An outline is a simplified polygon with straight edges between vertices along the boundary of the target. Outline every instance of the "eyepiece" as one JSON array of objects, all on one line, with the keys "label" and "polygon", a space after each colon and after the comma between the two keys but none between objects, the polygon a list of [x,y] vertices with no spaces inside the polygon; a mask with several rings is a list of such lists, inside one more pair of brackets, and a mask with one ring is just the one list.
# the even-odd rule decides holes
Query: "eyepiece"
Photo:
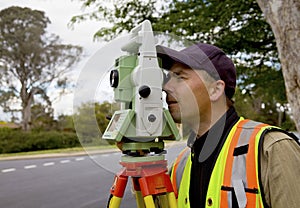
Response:
[{"label": "eyepiece", "polygon": [[118,85],[119,79],[119,75],[118,70],[112,70],[110,73],[110,86],[114,88],[116,88]]}]

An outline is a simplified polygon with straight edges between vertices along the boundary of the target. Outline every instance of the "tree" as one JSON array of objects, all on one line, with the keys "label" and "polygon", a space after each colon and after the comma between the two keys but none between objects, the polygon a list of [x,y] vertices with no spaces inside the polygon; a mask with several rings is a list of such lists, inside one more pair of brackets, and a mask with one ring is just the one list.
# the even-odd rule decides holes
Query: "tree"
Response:
[{"label": "tree", "polygon": [[82,14],[75,16],[73,16],[70,22],[72,26],[73,25],[89,19],[93,19],[99,21],[104,21],[110,23],[110,26],[101,28],[95,33],[94,38],[97,39],[110,40],[118,35],[124,31],[130,31],[134,27],[141,22],[146,19],[150,20],[151,22],[155,22],[157,18],[153,14],[156,10],[155,0],[139,1],[141,0],[116,0],[112,2],[93,0],[81,0],[83,3],[83,7],[87,8],[88,7],[95,9],[89,13]]},{"label": "tree", "polygon": [[57,119],[57,130],[62,131],[75,132],[75,129],[73,120],[73,116],[71,115],[59,115]]},{"label": "tree", "polygon": [[[182,37],[187,40],[211,43],[220,47],[235,60],[238,72],[238,87],[242,90],[246,90],[251,92],[252,101],[262,99],[262,103],[268,107],[260,109],[261,115],[268,116],[268,120],[273,122],[271,124],[278,125],[277,118],[280,113],[277,109],[279,104],[283,109],[286,109],[287,103],[284,84],[282,81],[282,75],[274,35],[270,26],[266,21],[263,13],[255,0],[208,0],[204,1],[196,0],[182,1],[178,0],[168,1],[140,1],[134,0],[118,1],[111,5],[95,0],[83,0],[84,6],[89,7],[96,5],[94,12],[76,16],[70,21],[74,23],[87,19],[87,17],[94,18],[107,19],[110,25],[101,29],[95,35],[105,39],[109,39],[119,34],[123,31],[128,31],[134,26],[146,19],[150,19],[154,30],[176,35]],[[241,101],[236,99],[236,103]],[[253,113],[250,117],[254,118]],[[270,109],[273,109],[272,114]]]},{"label": "tree", "polygon": [[31,108],[31,117],[32,121],[31,124],[31,128],[34,130],[40,131],[41,130],[45,130],[47,131],[55,129],[56,125],[56,123],[54,119],[54,113],[52,108],[46,105],[43,105],[40,103],[36,104],[34,104]]},{"label": "tree", "polygon": [[34,102],[42,102],[51,107],[51,101],[49,97],[48,92],[50,85],[54,83],[57,88],[64,89],[68,84],[68,79],[65,75],[68,70],[79,60],[82,52],[82,48],[78,46],[60,44],[60,38],[56,35],[47,33],[46,29],[50,21],[45,15],[44,12],[27,8],[13,6],[0,11],[0,38],[1,42],[0,49],[0,63],[1,75],[0,79],[1,87],[0,89],[1,105],[7,113],[8,112],[15,110],[16,102],[20,102],[22,114],[22,126],[23,130],[30,130],[31,126],[31,107]]},{"label": "tree", "polygon": [[275,36],[280,59],[283,73],[285,81],[285,85],[287,90],[287,96],[290,104],[293,111],[293,115],[296,125],[298,132],[300,132],[300,118],[299,114],[300,110],[300,53],[299,55],[300,47],[300,38],[299,40],[300,32],[300,1],[286,0],[271,1],[263,0],[257,0],[267,20],[271,26]]},{"label": "tree", "polygon": [[119,104],[112,104],[107,102],[99,103],[88,102],[84,103],[76,109],[76,111],[73,116],[74,120],[75,127],[78,137],[82,144],[97,144],[102,143],[100,139],[105,131],[109,121],[107,118],[112,116],[113,112],[119,108]]}]

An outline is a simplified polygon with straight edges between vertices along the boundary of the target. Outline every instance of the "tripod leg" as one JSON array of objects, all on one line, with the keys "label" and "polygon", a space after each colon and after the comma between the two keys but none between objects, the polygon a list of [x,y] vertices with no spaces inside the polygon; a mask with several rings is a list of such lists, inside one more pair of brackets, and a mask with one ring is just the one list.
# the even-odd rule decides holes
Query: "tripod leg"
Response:
[{"label": "tripod leg", "polygon": [[122,198],[116,197],[117,196],[112,196],[109,202],[108,208],[119,208],[121,203]]},{"label": "tripod leg", "polygon": [[116,175],[115,178],[113,186],[111,187],[111,191],[112,197],[110,198],[108,208],[119,208],[121,203],[122,198],[124,194],[126,186],[128,180],[128,176],[118,175]]},{"label": "tripod leg", "polygon": [[169,203],[169,207],[173,208],[177,208],[177,201],[175,195],[175,193],[174,192],[170,192],[168,193],[167,194],[168,201]]},{"label": "tripod leg", "polygon": [[138,179],[139,178],[133,177],[132,180],[132,182],[135,194],[136,200],[137,208],[145,208],[145,206],[143,198],[139,184]]},{"label": "tripod leg", "polygon": [[142,194],[141,195],[141,191],[136,191],[136,199],[137,207],[140,208],[146,208],[145,205]]},{"label": "tripod leg", "polygon": [[155,203],[156,207],[169,208],[177,208],[177,201],[175,197],[175,194],[172,192],[164,194],[157,196],[156,196],[158,200],[155,201]]},{"label": "tripod leg", "polygon": [[151,195],[146,196],[144,197],[144,201],[146,206],[146,208],[155,208],[154,199],[153,201],[153,196]]},{"label": "tripod leg", "polygon": [[[160,172],[162,173],[150,175],[152,174],[147,175],[149,176],[141,177],[139,180],[139,182],[146,206],[147,208],[150,207],[155,207],[155,202],[154,204],[153,196],[157,196],[159,201],[159,204],[164,207],[177,208],[177,203],[176,199],[170,179],[170,177],[164,172]],[[151,173],[151,169],[149,172]]]},{"label": "tripod leg", "polygon": [[161,195],[157,196],[158,198],[159,199],[155,202],[159,204],[159,208],[160,207],[166,208],[169,207],[168,199],[166,194]]},{"label": "tripod leg", "polygon": [[138,208],[155,208],[154,200],[153,199],[152,195],[150,195],[143,197],[139,181],[140,178],[134,177],[133,176],[132,181],[135,192],[136,199],[137,205]]}]

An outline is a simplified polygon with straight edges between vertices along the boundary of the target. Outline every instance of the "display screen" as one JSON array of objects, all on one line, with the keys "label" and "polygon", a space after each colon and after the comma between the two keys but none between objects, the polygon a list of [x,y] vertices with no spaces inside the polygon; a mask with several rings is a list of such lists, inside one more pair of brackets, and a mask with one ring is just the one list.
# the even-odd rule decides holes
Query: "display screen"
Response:
[{"label": "display screen", "polygon": [[108,132],[113,132],[116,128],[116,126],[119,120],[121,114],[115,114],[111,123],[109,127]]}]

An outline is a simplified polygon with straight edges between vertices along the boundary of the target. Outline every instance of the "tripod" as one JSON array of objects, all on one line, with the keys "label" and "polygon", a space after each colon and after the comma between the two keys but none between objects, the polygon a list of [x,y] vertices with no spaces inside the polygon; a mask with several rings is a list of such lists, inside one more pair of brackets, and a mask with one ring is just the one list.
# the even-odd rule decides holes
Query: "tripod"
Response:
[{"label": "tripod", "polygon": [[119,208],[124,194],[128,179],[128,177],[131,177],[135,194],[137,206],[139,208],[155,208],[157,205],[164,208],[177,208],[177,203],[169,175],[167,173],[167,162],[164,158],[164,155],[160,155],[139,157],[135,157],[124,155],[120,163],[123,167],[118,174],[116,174],[113,185],[110,191],[112,195],[111,196],[108,206],[108,208]]}]

